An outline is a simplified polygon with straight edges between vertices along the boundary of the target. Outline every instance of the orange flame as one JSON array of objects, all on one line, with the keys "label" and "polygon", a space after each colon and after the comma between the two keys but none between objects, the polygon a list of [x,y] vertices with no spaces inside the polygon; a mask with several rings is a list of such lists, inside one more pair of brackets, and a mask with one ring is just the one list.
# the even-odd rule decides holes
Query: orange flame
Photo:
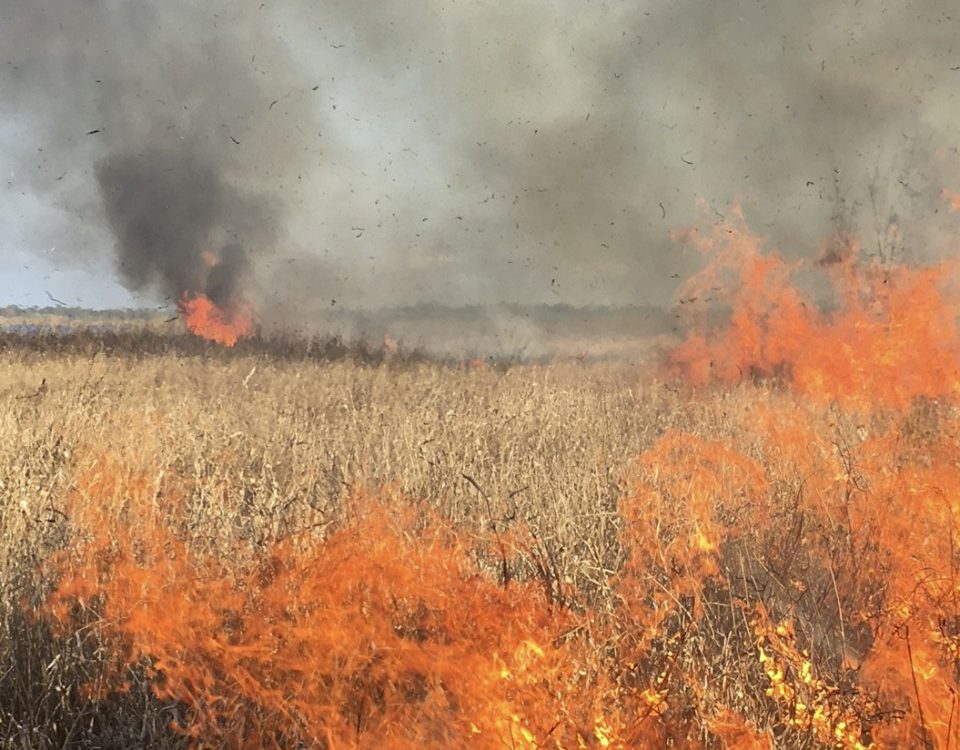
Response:
[{"label": "orange flame", "polygon": [[178,304],[178,308],[189,330],[200,337],[217,342],[229,347],[234,346],[239,339],[251,335],[253,328],[253,310],[247,303],[239,302],[227,309],[219,307],[204,294],[193,294],[185,293]]},{"label": "orange flame", "polygon": [[[95,617],[112,690],[139,664],[156,698],[181,705],[181,730],[196,747],[326,747],[534,749],[709,747],[767,750],[774,745],[860,750],[905,747],[954,748],[960,731],[960,449],[959,307],[949,292],[950,267],[879,266],[862,260],[855,239],[836,239],[815,267],[765,253],[738,213],[711,233],[684,235],[712,257],[705,271],[684,286],[683,300],[718,298],[730,307],[726,325],[694,331],[668,358],[669,366],[695,383],[743,383],[731,391],[695,401],[688,414],[669,418],[661,435],[637,460],[615,511],[622,561],[606,573],[612,594],[601,609],[575,600],[522,528],[468,534],[395,493],[351,497],[345,521],[323,538],[268,538],[253,551],[236,539],[190,541],[183,490],[173,472],[135,471],[110,458],[97,458],[75,477],[64,506],[79,538],[52,561],[60,577],[45,611],[64,630],[85,612]],[[820,310],[796,280],[813,269],[829,281],[833,306]],[[223,314],[204,296],[182,302],[209,317]],[[781,379],[789,388],[751,388],[752,376]],[[529,571],[506,583],[509,553]],[[505,581],[478,571],[477,562],[493,560]],[[707,417],[684,427],[694,412]]]},{"label": "orange flame", "polygon": [[[266,738],[286,737],[280,746],[353,747],[359,735],[363,746],[387,748],[444,748],[461,746],[464,737],[476,748],[537,748],[544,737],[565,738],[568,747],[576,747],[579,727],[590,723],[593,705],[573,701],[580,680],[577,644],[563,645],[555,636],[573,624],[572,614],[549,607],[536,583],[502,586],[492,579],[472,574],[468,550],[436,520],[420,518],[397,497],[394,512],[365,497],[354,501],[356,518],[318,544],[275,543],[267,556],[244,566],[239,548],[231,560],[197,552],[148,510],[158,493],[148,479],[105,458],[78,478],[78,492],[91,497],[75,504],[88,541],[56,560],[65,574],[48,606],[60,622],[69,622],[76,602],[106,607],[103,637],[122,654],[105,684],[123,690],[123,658],[149,660],[154,695],[183,704],[187,716],[174,729],[194,739],[194,747],[272,748]],[[118,524],[116,510],[90,500],[120,493],[133,516]]]},{"label": "orange flame", "polygon": [[[957,325],[960,303],[955,295],[949,295],[951,276],[958,263],[922,268],[879,264],[861,259],[856,238],[837,238],[816,264],[790,263],[778,255],[762,253],[763,238],[749,231],[738,209],[734,219],[719,224],[707,235],[692,229],[679,236],[710,257],[706,268],[681,288],[681,301],[713,299],[730,306],[729,324],[719,330],[693,326],[685,342],[668,355],[668,367],[699,385],[715,382],[734,384],[754,377],[786,379],[796,390],[825,402],[836,398],[846,403],[905,405],[917,397],[960,396],[960,332]],[[793,282],[801,272],[825,274],[835,301],[835,309],[825,312]]]}]

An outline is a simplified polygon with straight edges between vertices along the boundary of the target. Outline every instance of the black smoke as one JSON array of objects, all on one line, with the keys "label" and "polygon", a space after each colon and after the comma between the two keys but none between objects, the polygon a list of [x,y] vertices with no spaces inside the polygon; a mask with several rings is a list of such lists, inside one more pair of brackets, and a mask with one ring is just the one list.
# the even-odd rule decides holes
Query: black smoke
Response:
[{"label": "black smoke", "polygon": [[272,226],[264,200],[242,194],[232,185],[225,182],[217,165],[202,152],[182,147],[174,149],[152,148],[140,152],[111,154],[97,164],[95,172],[107,219],[115,237],[119,272],[130,288],[140,290],[157,287],[174,299],[203,293],[220,306],[227,307],[240,292],[243,282],[248,280],[250,268],[249,255],[258,247],[268,247],[273,239],[268,230]]},{"label": "black smoke", "polygon": [[[814,254],[838,225],[860,232],[868,249],[924,260],[945,252],[956,223],[939,195],[943,188],[960,189],[960,98],[960,17],[952,0],[913,3],[845,2],[769,3],[714,0],[468,3],[445,0],[208,0],[6,0],[0,4],[0,149],[10,165],[9,196],[21,200],[26,242],[40,251],[56,243],[65,260],[82,264],[112,247],[120,280],[146,297],[214,287],[221,296],[234,287],[253,297],[263,318],[318,322],[329,309],[444,303],[665,304],[699,259],[670,242],[670,230],[743,206],[750,224],[789,254]],[[226,260],[211,274],[200,258],[204,249]],[[898,247],[878,247],[896,223]]]},{"label": "black smoke", "polygon": [[175,303],[184,295],[205,294],[221,305],[257,293],[257,269],[278,250],[296,188],[294,153],[303,151],[302,126],[311,119],[306,102],[314,93],[290,61],[287,47],[271,30],[269,10],[261,3],[160,3],[129,0],[7,0],[0,9],[0,46],[8,60],[0,85],[10,121],[22,127],[29,143],[10,152],[27,189],[77,218],[73,228],[56,227],[61,236],[56,242],[71,256],[62,259],[79,265],[111,248],[118,279],[130,290]]}]

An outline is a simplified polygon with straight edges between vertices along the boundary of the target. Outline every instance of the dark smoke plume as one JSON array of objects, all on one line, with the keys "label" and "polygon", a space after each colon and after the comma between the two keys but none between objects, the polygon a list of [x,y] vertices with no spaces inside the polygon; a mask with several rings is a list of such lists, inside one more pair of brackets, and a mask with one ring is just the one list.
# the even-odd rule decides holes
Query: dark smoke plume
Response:
[{"label": "dark smoke plume", "polygon": [[[261,3],[163,3],[98,0],[9,0],[0,11],[0,44],[10,59],[3,91],[20,121],[30,126],[39,149],[22,149],[17,155],[32,189],[69,209],[87,226],[100,224],[109,230],[119,278],[132,291],[160,293],[174,302],[185,294],[205,293],[219,304],[255,291],[255,268],[277,250],[296,187],[293,155],[303,145],[298,130],[311,119],[305,103],[309,90],[293,72],[285,44],[272,35]],[[29,170],[38,153],[57,163],[53,171],[76,175],[69,190],[45,170]],[[87,247],[75,239],[76,262],[99,251],[106,238],[88,228]]]},{"label": "dark smoke plume", "polygon": [[215,164],[208,161],[203,153],[181,148],[176,150],[156,149],[141,152],[110,155],[98,163],[95,172],[107,217],[117,241],[120,274],[131,287],[140,290],[157,283],[169,296],[179,299],[183,294],[204,293],[219,306],[226,306],[246,277],[249,267],[246,250],[240,239],[268,248],[272,238],[267,230],[271,225],[263,201],[242,195],[224,181]]},{"label": "dark smoke plume", "polygon": [[[912,3],[848,2],[760,3],[748,0],[463,3],[450,0],[209,0],[6,0],[0,7],[1,147],[12,168],[11,199],[21,200],[25,241],[37,248],[50,247],[48,232],[71,239],[76,263],[115,244],[120,277],[129,288],[170,293],[214,282],[220,295],[237,282],[255,297],[261,320],[320,322],[333,303],[355,309],[426,303],[668,304],[677,283],[700,261],[668,238],[671,230],[743,205],[749,222],[789,254],[817,254],[822,240],[840,227],[860,232],[869,250],[923,261],[946,251],[957,221],[939,195],[944,188],[960,190],[960,99],[960,16],[952,0]],[[208,279],[200,253],[205,249],[232,262]]]}]

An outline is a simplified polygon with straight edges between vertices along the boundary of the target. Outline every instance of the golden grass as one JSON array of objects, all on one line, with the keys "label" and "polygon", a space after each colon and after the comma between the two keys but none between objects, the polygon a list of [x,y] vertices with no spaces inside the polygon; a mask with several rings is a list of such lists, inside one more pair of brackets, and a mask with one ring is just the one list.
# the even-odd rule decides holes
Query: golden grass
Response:
[{"label": "golden grass", "polygon": [[[868,444],[873,434],[907,436],[885,456],[904,465],[958,423],[952,408],[927,402],[900,416],[811,406],[776,388],[747,386],[697,396],[657,380],[650,366],[575,363],[464,369],[426,362],[317,362],[237,354],[135,356],[11,350],[0,353],[0,581],[5,630],[0,638],[0,737],[5,747],[415,747],[862,747],[881,736],[947,748],[957,726],[931,714],[934,699],[905,684],[894,690],[879,676],[861,680],[861,666],[900,622],[884,609],[906,601],[914,570],[884,556],[906,519],[871,515],[886,469],[868,464],[888,443]],[[359,609],[325,622],[366,649],[430,648],[431,658],[396,657],[402,679],[375,659],[362,668],[319,662],[312,680],[327,680],[338,705],[311,713],[271,670],[329,642],[303,630],[300,650],[284,651],[282,628],[257,636],[253,619],[313,618],[312,610],[282,596],[322,597],[327,575],[345,576],[341,595]],[[369,601],[333,562],[339,549],[358,571],[393,571]],[[171,611],[170,586],[199,608],[229,607],[237,622]],[[387,629],[357,637],[349,619],[383,609]],[[133,611],[168,622],[176,641],[133,627]],[[262,694],[221,672],[226,666],[256,677]],[[209,699],[197,686],[198,675],[218,682]],[[934,559],[954,538],[947,522]],[[436,581],[458,594],[453,601],[430,588]],[[135,585],[98,578],[122,571]],[[371,543],[373,535],[394,540],[389,548]],[[914,523],[934,522],[918,511]]]},{"label": "golden grass", "polygon": [[[412,496],[425,499],[446,516],[476,528],[527,521],[559,577],[589,590],[603,589],[621,557],[616,536],[616,503],[625,466],[671,422],[681,417],[677,395],[646,380],[636,367],[566,365],[463,370],[430,364],[370,367],[345,361],[332,363],[278,362],[265,357],[204,358],[169,355],[143,358],[12,352],[0,356],[0,491],[2,495],[0,565],[6,612],[19,608],[19,598],[42,560],[67,540],[66,495],[76,486],[76,477],[105,456],[116,456],[128,467],[149,472],[158,486],[171,472],[190,485],[190,524],[201,547],[245,545],[251,554],[274,539],[307,531],[320,534],[340,517],[343,502],[354,487],[392,485]],[[31,718],[6,707],[7,737]],[[87,501],[117,508],[123,498],[96,496]],[[8,631],[8,642],[21,636]]]}]

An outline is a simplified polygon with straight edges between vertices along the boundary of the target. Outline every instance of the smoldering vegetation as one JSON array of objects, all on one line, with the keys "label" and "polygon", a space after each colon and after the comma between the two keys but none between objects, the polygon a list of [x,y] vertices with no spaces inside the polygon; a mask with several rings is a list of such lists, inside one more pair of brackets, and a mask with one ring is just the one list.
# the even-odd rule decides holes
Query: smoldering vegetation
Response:
[{"label": "smoldering vegetation", "polygon": [[505,367],[518,363],[561,361],[636,361],[651,358],[665,343],[676,339],[676,318],[654,307],[612,308],[560,308],[547,306],[494,308],[425,305],[369,311],[345,310],[326,312],[318,329],[310,327],[263,328],[239,339],[232,348],[187,333],[180,318],[146,312],[114,311],[93,314],[82,309],[54,307],[42,311],[10,309],[0,311],[0,351],[122,355],[144,359],[168,353],[228,362],[254,355],[277,360],[351,360],[368,363],[430,361],[464,367],[488,366]]}]

